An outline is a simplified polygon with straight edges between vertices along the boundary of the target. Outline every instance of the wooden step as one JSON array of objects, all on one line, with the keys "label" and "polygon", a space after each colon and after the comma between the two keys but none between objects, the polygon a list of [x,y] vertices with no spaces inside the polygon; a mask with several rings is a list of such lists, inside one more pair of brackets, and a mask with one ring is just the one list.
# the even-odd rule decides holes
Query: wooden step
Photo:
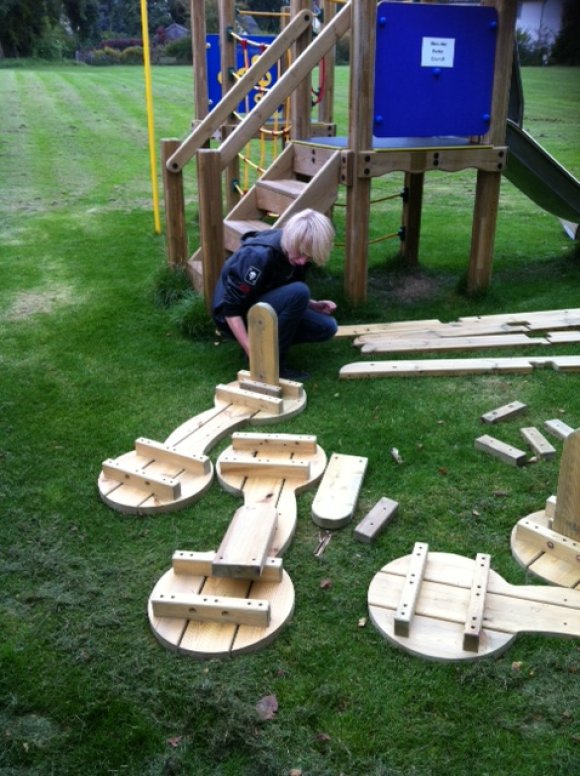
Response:
[{"label": "wooden step", "polygon": [[277,180],[265,179],[256,182],[256,202],[258,206],[266,212],[277,214],[282,214],[297,197],[303,192],[307,185],[306,182],[286,178]]},{"label": "wooden step", "polygon": [[241,239],[246,233],[254,231],[263,231],[271,228],[271,224],[261,221],[253,219],[251,220],[224,220],[224,245],[227,251],[236,252],[240,246]]}]

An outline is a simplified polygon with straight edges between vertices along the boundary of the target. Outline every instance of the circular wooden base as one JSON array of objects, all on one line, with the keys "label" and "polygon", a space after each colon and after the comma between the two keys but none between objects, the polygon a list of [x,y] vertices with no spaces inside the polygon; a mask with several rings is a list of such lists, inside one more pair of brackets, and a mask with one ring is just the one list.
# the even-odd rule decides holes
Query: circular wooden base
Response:
[{"label": "circular wooden base", "polygon": [[[391,562],[382,568],[374,577],[368,591],[369,614],[374,625],[386,639],[409,653],[440,661],[472,661],[503,652],[516,637],[516,633],[482,628],[477,653],[463,648],[466,616],[475,564],[473,560],[453,554],[432,552],[428,556],[427,565],[421,585],[415,613],[410,623],[409,636],[395,634],[395,616],[400,600],[412,556],[408,555]],[[491,569],[489,573],[490,584],[501,586],[505,580]]]},{"label": "circular wooden base", "polygon": [[518,525],[524,521],[530,522],[544,528],[550,528],[550,521],[544,509],[530,514],[516,523],[511,534],[511,550],[516,561],[530,573],[549,583],[563,587],[574,588],[580,584],[580,564],[556,557],[539,547],[537,543],[533,543],[518,535]]},{"label": "circular wooden base", "polygon": [[152,592],[151,597],[161,594],[168,596],[177,593],[219,595],[241,598],[265,599],[270,602],[271,618],[269,626],[263,628],[229,623],[209,622],[154,616],[150,599],[148,605],[148,617],[154,635],[165,647],[200,660],[225,657],[257,651],[263,648],[273,641],[293,613],[295,597],[293,582],[284,570],[281,583],[265,582],[240,579],[207,577],[177,574],[170,568],[160,579]]}]

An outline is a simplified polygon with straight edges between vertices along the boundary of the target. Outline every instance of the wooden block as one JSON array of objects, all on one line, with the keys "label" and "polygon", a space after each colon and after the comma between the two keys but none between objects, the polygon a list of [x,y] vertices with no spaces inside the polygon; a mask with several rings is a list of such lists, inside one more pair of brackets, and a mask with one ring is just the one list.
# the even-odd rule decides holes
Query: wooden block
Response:
[{"label": "wooden block", "polygon": [[219,577],[231,577],[251,579],[259,579],[267,559],[277,524],[278,516],[276,508],[270,505],[245,505],[237,510],[216,553],[212,566],[212,575]]},{"label": "wooden block", "polygon": [[239,388],[246,391],[277,397],[282,397],[282,387],[278,385],[274,385],[258,381],[253,380],[250,378],[242,378],[243,379],[239,379]]},{"label": "wooden block", "polygon": [[[172,559],[172,565],[173,571],[177,574],[192,576],[201,576],[210,577],[213,572],[212,565],[215,559],[215,551],[203,552],[195,552],[179,550],[174,552]],[[278,583],[282,581],[283,573],[283,562],[281,558],[275,557],[267,557],[260,576],[260,580],[264,582],[274,583]]]},{"label": "wooden block", "polygon": [[525,427],[520,429],[520,433],[524,439],[539,458],[546,460],[553,458],[556,454],[556,450],[536,427]]},{"label": "wooden block", "polygon": [[382,497],[367,514],[363,519],[356,527],[354,533],[354,538],[361,542],[370,543],[375,539],[395,516],[397,512],[399,504],[395,501],[386,497]]},{"label": "wooden block", "polygon": [[463,644],[463,649],[472,652],[478,652],[483,626],[483,619],[490,569],[490,555],[478,553],[476,557],[474,573],[464,629]]},{"label": "wooden block", "polygon": [[220,384],[216,386],[215,396],[219,400],[253,409],[267,412],[273,415],[281,414],[282,410],[282,398],[275,397],[244,390],[233,386]]},{"label": "wooden block", "polygon": [[555,516],[556,502],[556,495],[552,495],[547,498],[545,505],[545,514],[547,518],[551,520]]},{"label": "wooden block", "polygon": [[516,538],[543,552],[568,564],[580,570],[580,542],[557,532],[528,517],[519,521],[516,525]]},{"label": "wooden block", "polygon": [[509,419],[521,414],[527,410],[527,405],[519,401],[515,401],[485,413],[481,417],[481,421],[485,423],[494,423]]},{"label": "wooden block", "polygon": [[204,474],[208,474],[210,470],[210,461],[207,455],[188,455],[181,453],[172,445],[162,444],[152,440],[141,437],[135,441],[135,449],[137,454],[145,457],[150,456],[156,460],[166,462],[178,468],[182,468],[193,473]]},{"label": "wooden block", "polygon": [[232,436],[232,448],[236,451],[258,451],[266,453],[271,451],[282,452],[291,452],[299,454],[316,454],[317,450],[317,437],[313,435],[271,434],[235,432]]},{"label": "wooden block", "polygon": [[103,462],[102,467],[103,474],[108,478],[123,483],[127,483],[134,487],[142,489],[162,499],[177,500],[181,495],[181,484],[176,480],[172,478],[155,476],[149,475],[146,470],[140,469],[133,469],[120,464],[115,459],[108,459]]},{"label": "wooden block", "polygon": [[219,462],[220,471],[224,474],[234,474],[242,476],[256,477],[263,476],[282,479],[288,478],[306,480],[310,479],[310,462],[294,459],[283,461],[241,454],[225,454],[220,457]]},{"label": "wooden block", "polygon": [[230,597],[199,594],[181,593],[172,593],[168,595],[162,593],[158,595],[152,595],[150,601],[154,617],[163,617],[178,618],[190,620],[250,625],[258,627],[268,627],[270,620],[270,606],[268,600]]},{"label": "wooden block", "polygon": [[566,439],[574,430],[571,426],[558,419],[552,419],[544,422],[544,428],[558,438],[562,440]]},{"label": "wooden block", "polygon": [[480,450],[511,465],[518,466],[522,466],[526,461],[526,453],[495,438],[488,435],[483,435],[475,440],[475,449]]},{"label": "wooden block", "polygon": [[343,527],[351,520],[353,515],[368,462],[367,458],[356,456],[333,453],[322,479],[312,505],[312,519],[319,526],[330,529]]},{"label": "wooden block", "polygon": [[272,306],[263,302],[259,302],[250,308],[248,315],[248,325],[250,376],[253,381],[275,385],[279,385],[278,321],[276,313]]},{"label": "wooden block", "polygon": [[409,636],[411,622],[413,618],[425,570],[428,554],[428,544],[418,542],[414,546],[407,575],[403,587],[401,595],[394,617],[394,631],[397,636]]},{"label": "wooden block", "polygon": [[[282,396],[289,398],[301,398],[304,394],[304,388],[302,383],[296,381],[280,378],[278,383],[282,390]],[[240,384],[248,381],[252,381],[252,380],[249,370],[239,370],[237,374],[237,379]]]}]

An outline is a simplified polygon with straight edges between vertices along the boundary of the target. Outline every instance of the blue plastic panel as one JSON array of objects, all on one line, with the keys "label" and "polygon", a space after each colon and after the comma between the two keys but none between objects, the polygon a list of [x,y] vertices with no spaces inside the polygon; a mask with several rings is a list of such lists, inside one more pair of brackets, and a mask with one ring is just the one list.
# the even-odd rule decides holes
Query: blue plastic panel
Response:
[{"label": "blue plastic panel", "polygon": [[[208,76],[208,93],[210,110],[222,99],[221,80],[221,70],[219,35],[209,33],[206,37],[207,47],[206,51]],[[262,95],[261,91],[253,90],[245,101],[241,102],[237,111],[245,115],[253,108]],[[236,50],[237,72],[240,77],[244,74],[246,66],[243,47],[239,43]],[[269,89],[277,80],[277,68],[275,64],[263,79],[261,85]],[[274,35],[252,35],[251,40],[264,45],[265,47],[269,46],[274,39]],[[261,50],[254,46],[248,46],[248,55],[250,67],[253,63],[254,59],[261,54]]]},{"label": "blue plastic panel", "polygon": [[497,9],[489,7],[418,4],[383,2],[377,6],[377,27],[373,134],[378,137],[455,135],[464,136],[485,134],[489,130],[498,20]]}]

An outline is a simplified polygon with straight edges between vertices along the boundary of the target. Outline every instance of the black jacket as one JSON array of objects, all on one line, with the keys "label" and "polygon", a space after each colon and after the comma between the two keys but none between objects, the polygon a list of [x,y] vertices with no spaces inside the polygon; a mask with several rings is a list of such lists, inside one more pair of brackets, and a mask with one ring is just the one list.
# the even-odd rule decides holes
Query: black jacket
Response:
[{"label": "black jacket", "polygon": [[215,321],[221,328],[225,327],[225,317],[241,316],[245,318],[250,307],[260,300],[265,293],[273,289],[298,280],[304,280],[306,267],[293,267],[281,247],[282,229],[269,229],[261,232],[250,232],[244,235],[241,247],[225,262],[214,292],[212,308],[212,314]]}]

